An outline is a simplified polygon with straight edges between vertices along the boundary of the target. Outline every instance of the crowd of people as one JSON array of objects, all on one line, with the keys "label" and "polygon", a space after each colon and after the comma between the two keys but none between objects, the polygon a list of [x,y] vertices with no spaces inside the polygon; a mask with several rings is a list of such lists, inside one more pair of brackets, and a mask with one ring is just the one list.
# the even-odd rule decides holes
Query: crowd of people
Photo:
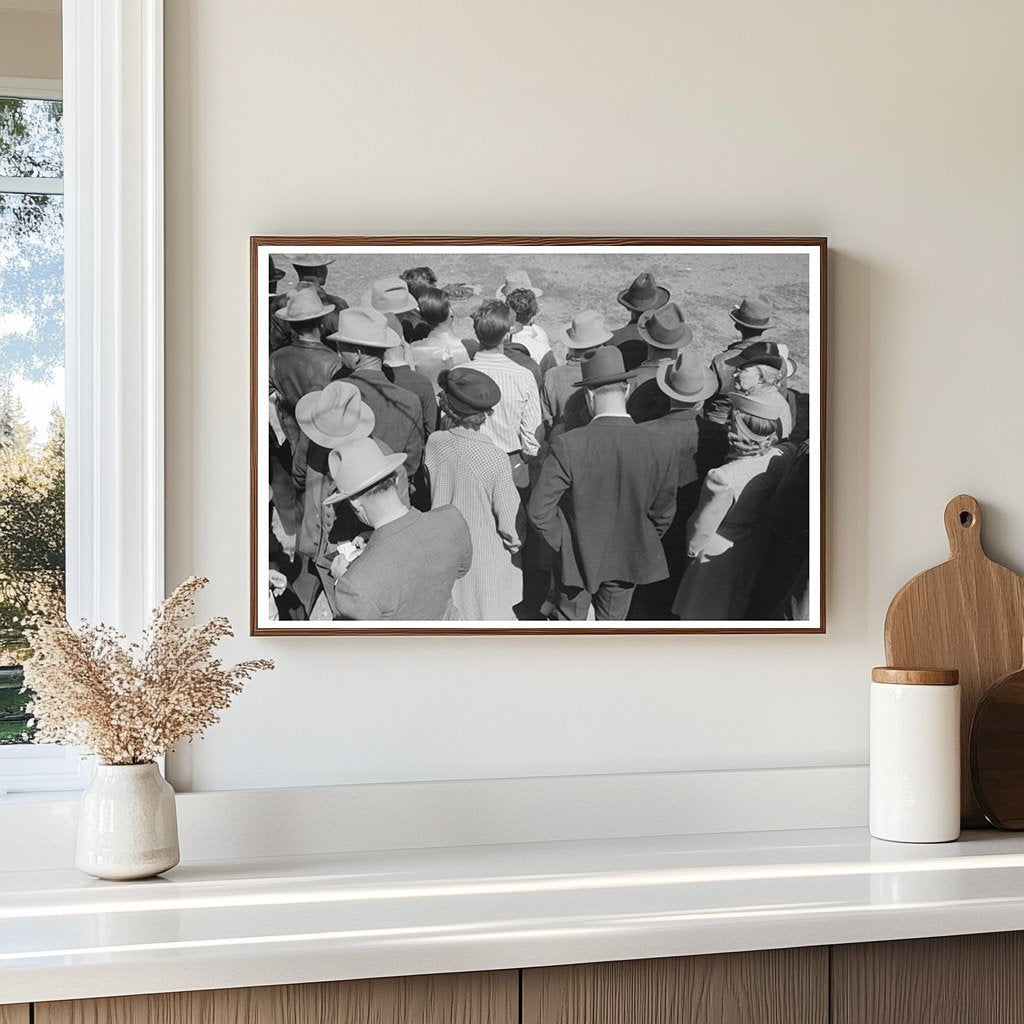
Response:
[{"label": "crowd of people", "polygon": [[472,338],[456,332],[452,298],[428,266],[374,282],[353,305],[326,289],[330,255],[289,257],[299,280],[287,293],[277,293],[286,272],[270,257],[270,595],[270,618],[394,621],[636,620],[640,621],[807,620],[809,613],[809,400],[795,385],[796,364],[787,347],[769,340],[776,316],[770,296],[750,293],[721,312],[730,336],[708,365],[697,353],[683,307],[651,273],[642,273],[616,295],[629,320],[613,330],[598,310],[581,310],[564,329],[562,362],[537,317],[543,292],[518,270],[474,310]]}]

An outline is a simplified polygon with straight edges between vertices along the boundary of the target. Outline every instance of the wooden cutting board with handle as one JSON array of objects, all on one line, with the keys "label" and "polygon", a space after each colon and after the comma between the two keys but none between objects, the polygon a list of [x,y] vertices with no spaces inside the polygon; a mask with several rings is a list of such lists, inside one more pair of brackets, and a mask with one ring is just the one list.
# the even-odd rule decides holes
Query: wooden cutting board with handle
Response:
[{"label": "wooden cutting board with handle", "polygon": [[899,668],[943,667],[959,669],[962,695],[961,724],[961,814],[963,827],[985,827],[985,818],[972,792],[970,766],[970,733],[975,710],[990,686],[1020,666],[1021,639],[1024,634],[1024,578],[986,557],[981,541],[982,515],[978,502],[969,495],[958,495],[947,504],[944,515],[951,559],[912,578],[892,599],[885,619],[885,644],[887,665]]}]

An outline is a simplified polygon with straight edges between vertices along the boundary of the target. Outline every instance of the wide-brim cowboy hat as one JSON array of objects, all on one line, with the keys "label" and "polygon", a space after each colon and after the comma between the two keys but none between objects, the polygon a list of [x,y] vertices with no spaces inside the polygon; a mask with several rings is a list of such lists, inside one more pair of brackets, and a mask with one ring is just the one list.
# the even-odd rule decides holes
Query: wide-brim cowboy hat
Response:
[{"label": "wide-brim cowboy hat", "polygon": [[326,340],[353,345],[360,348],[378,350],[382,353],[388,349],[401,345],[403,339],[388,324],[384,314],[371,306],[356,306],[341,311],[338,318],[337,331],[328,335]]},{"label": "wide-brim cowboy hat", "polygon": [[[323,303],[315,289],[301,289],[288,295],[288,304],[273,314],[278,318],[287,322],[300,322],[318,320],[335,311],[336,307],[334,303]],[[317,301],[317,306],[310,305],[305,306],[295,302],[295,295],[313,295]],[[289,312],[292,308],[294,303],[295,308],[294,312]]]},{"label": "wide-brim cowboy hat", "polygon": [[327,384],[323,390],[310,392],[300,398],[295,408],[295,417],[303,432],[310,440],[324,448],[332,449],[354,438],[368,437],[374,429],[375,419],[373,412],[362,400],[358,388],[344,381],[335,381]]},{"label": "wide-brim cowboy hat", "polygon": [[[382,312],[395,314],[410,311],[418,308],[417,300],[411,295],[405,282],[400,279],[386,282],[396,293],[401,295],[400,301],[383,306],[379,306],[373,302],[374,292],[373,284],[362,293],[358,305],[375,308]],[[375,284],[382,284],[385,282],[375,282]],[[398,285],[403,286],[399,290]]]},{"label": "wide-brim cowboy hat", "polygon": [[362,348],[379,350],[383,352],[389,349],[401,346],[403,339],[388,325],[383,342],[379,342],[375,340],[363,339],[347,336],[340,331],[333,334],[328,335],[326,340],[350,344]]},{"label": "wide-brim cowboy hat", "polygon": [[329,470],[338,490],[324,501],[324,505],[332,505],[365,492],[401,467],[407,458],[407,453],[384,454],[373,439],[359,438],[331,450],[329,457]]},{"label": "wide-brim cowboy hat", "polygon": [[[658,366],[656,373],[657,383],[662,392],[671,398],[685,403],[696,404],[703,402],[717,392],[719,384],[716,374],[710,367],[705,367],[702,372],[703,379],[696,390],[691,392],[679,390],[668,382],[668,374],[675,368],[675,362],[665,361]],[[677,376],[674,382],[679,381]]]}]

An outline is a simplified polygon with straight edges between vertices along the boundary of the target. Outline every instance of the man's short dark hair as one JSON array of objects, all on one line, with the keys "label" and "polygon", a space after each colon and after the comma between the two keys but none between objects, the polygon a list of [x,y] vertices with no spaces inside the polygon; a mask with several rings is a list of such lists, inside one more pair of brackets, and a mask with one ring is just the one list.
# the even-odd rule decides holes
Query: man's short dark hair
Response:
[{"label": "man's short dark hair", "polygon": [[437,288],[427,287],[417,297],[420,312],[425,322],[431,326],[436,326],[446,321],[451,314],[451,301],[445,292]]},{"label": "man's short dark hair", "polygon": [[584,389],[594,396],[601,394],[620,393],[629,390],[629,381],[618,381],[591,388]]},{"label": "man's short dark hair", "polygon": [[519,323],[526,325],[538,314],[538,305],[535,293],[530,289],[523,288],[514,290],[507,296],[506,301]]},{"label": "man's short dark hair", "polygon": [[405,270],[400,275],[401,279],[405,281],[412,296],[418,300],[424,289],[436,287],[437,279],[431,268],[424,266]]},{"label": "man's short dark hair", "polygon": [[515,321],[515,316],[508,304],[497,299],[485,300],[478,309],[474,311],[472,318],[476,336],[482,348],[489,349],[497,347],[509,333]]}]

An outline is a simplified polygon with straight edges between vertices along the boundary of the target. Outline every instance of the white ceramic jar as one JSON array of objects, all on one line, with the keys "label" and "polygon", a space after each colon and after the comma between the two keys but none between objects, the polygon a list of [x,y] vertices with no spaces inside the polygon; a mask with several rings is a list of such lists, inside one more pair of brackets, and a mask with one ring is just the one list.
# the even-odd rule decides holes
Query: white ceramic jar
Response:
[{"label": "white ceramic jar", "polygon": [[76,865],[82,871],[95,877],[112,880],[126,880],[150,877],[174,867],[180,860],[174,789],[164,780],[155,762],[138,765],[97,765],[93,781],[80,800]]},{"label": "white ceramic jar", "polygon": [[960,751],[960,687],[956,670],[874,668],[872,675],[870,703],[870,832],[874,838],[907,843],[935,843],[956,840],[960,833],[961,770]]}]

